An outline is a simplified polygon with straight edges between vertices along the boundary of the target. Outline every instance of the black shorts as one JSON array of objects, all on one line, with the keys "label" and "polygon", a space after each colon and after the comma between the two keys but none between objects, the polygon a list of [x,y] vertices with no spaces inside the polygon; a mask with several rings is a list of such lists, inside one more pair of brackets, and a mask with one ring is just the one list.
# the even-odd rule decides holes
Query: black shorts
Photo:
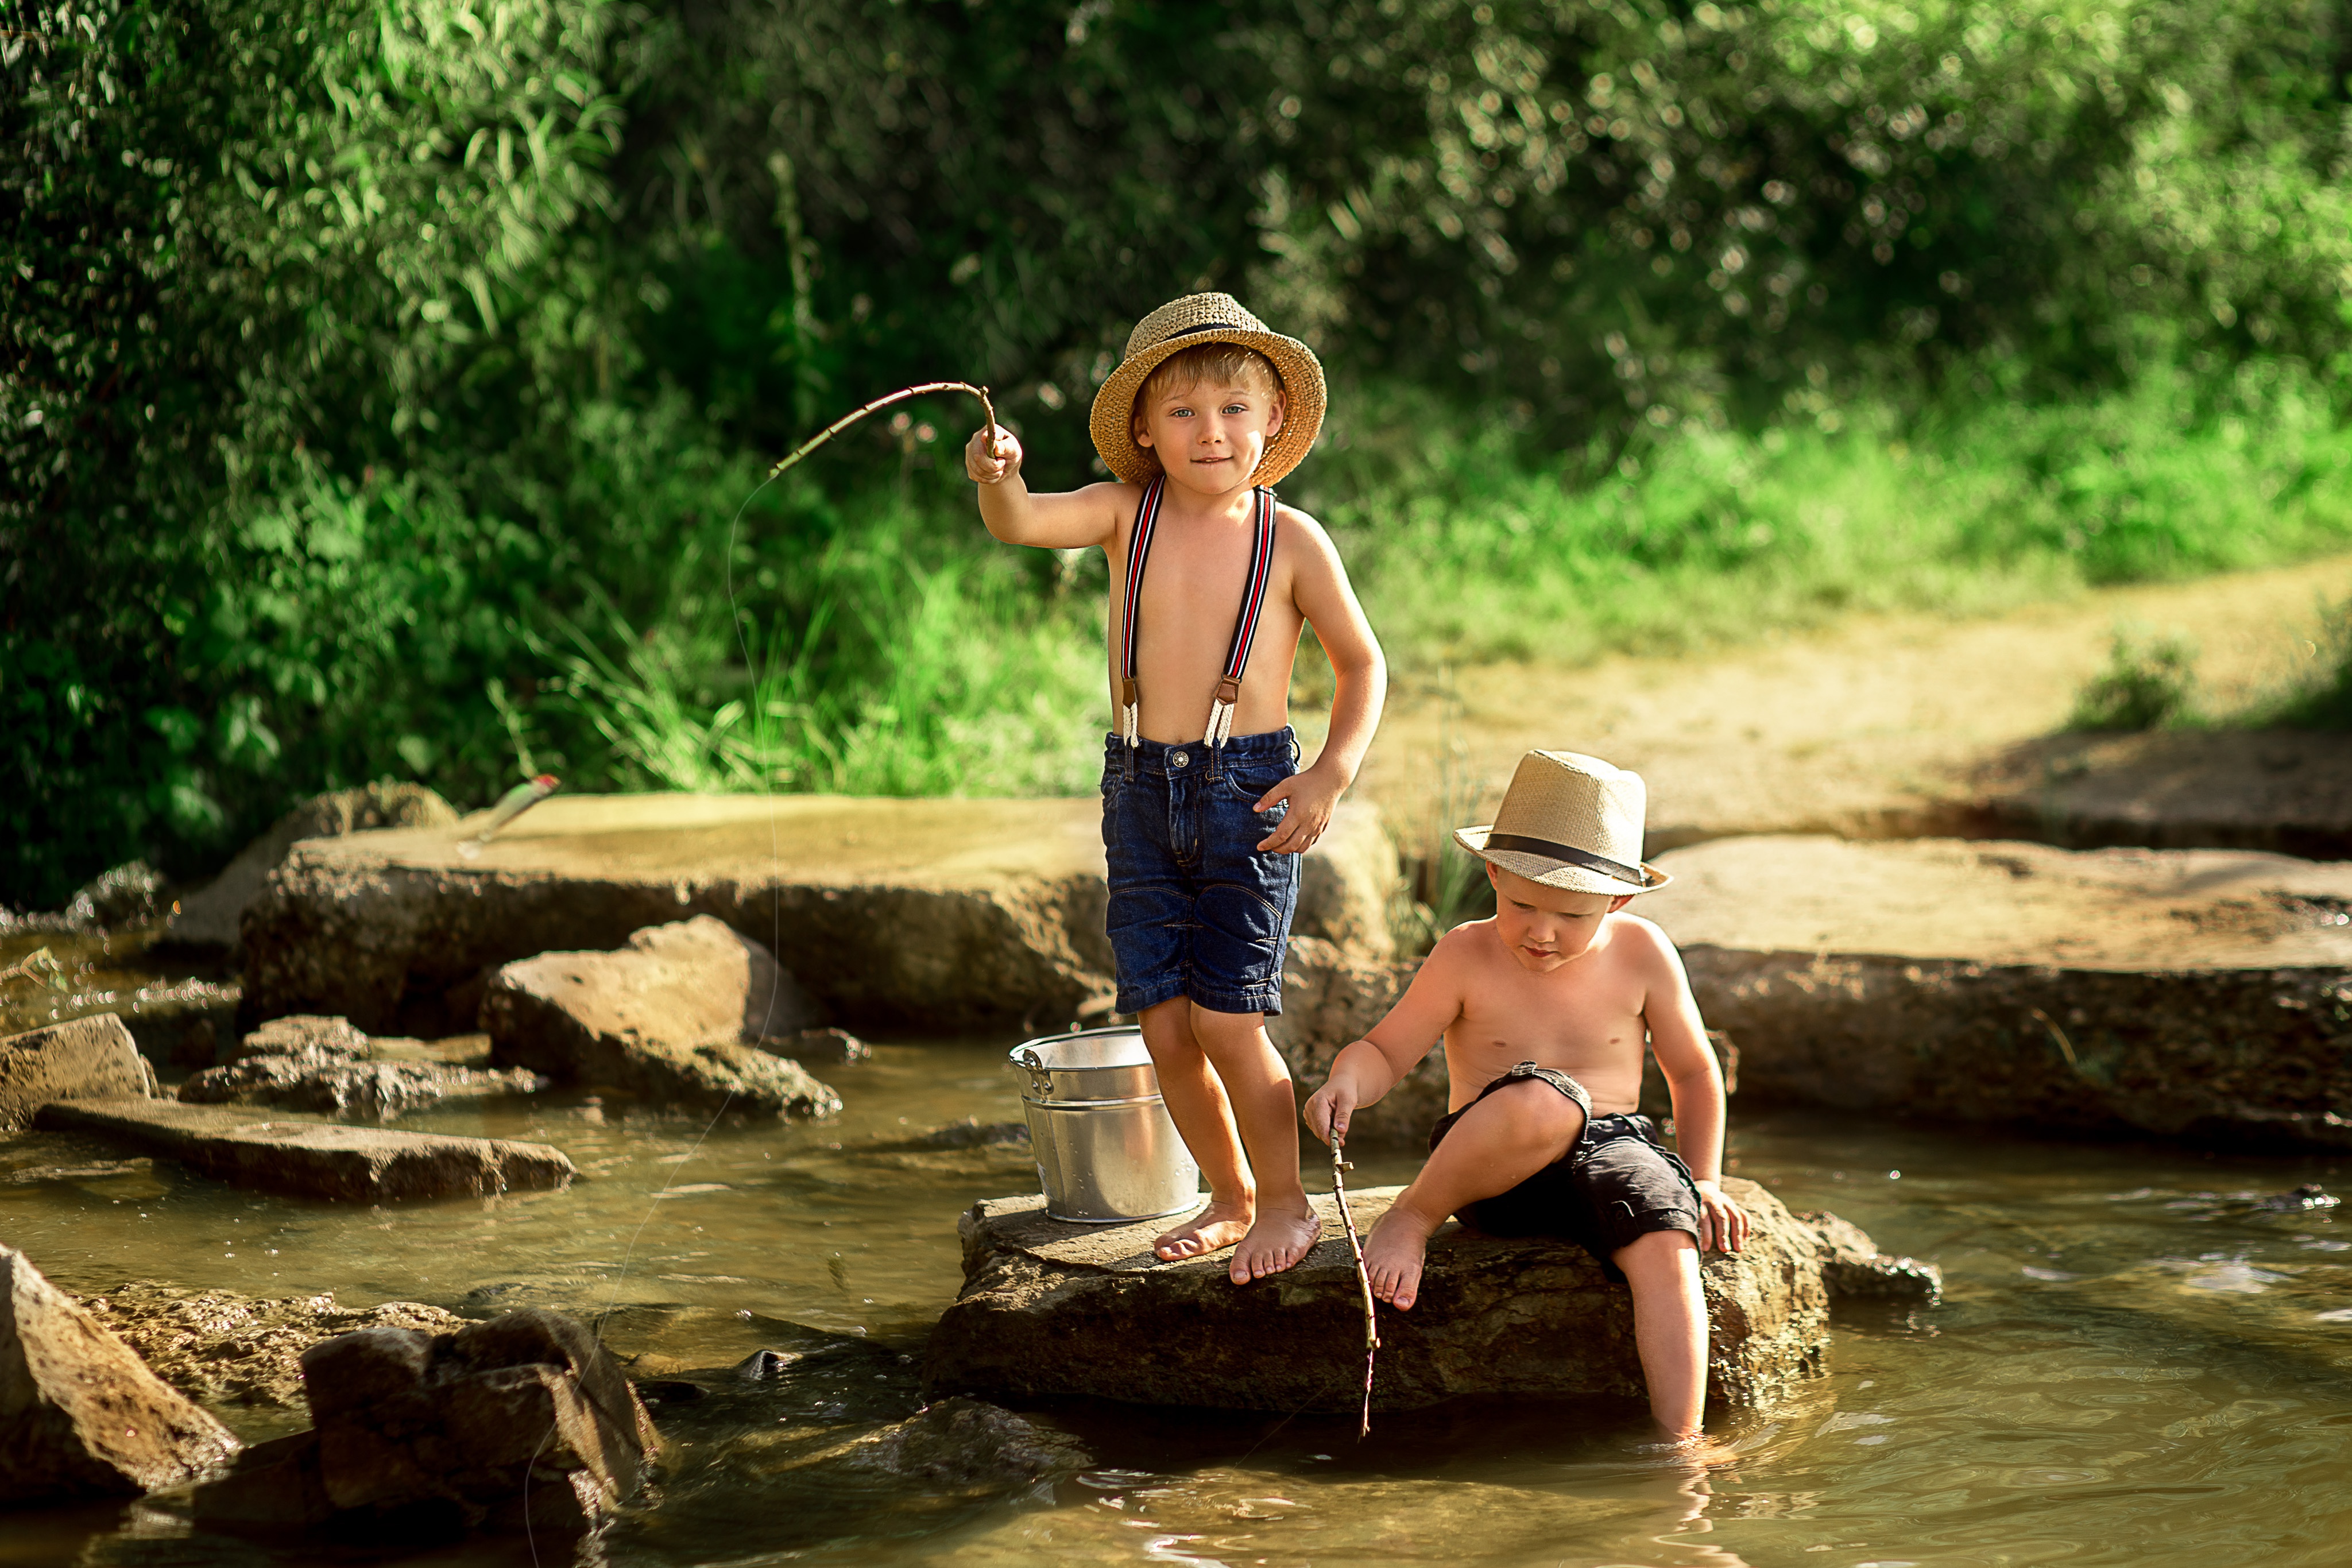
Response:
[{"label": "black shorts", "polygon": [[[1591,1118],[1588,1096],[1566,1075],[1528,1063],[1514,1068],[1489,1084],[1479,1098],[1519,1079],[1539,1078],[1586,1110],[1589,1121],[1580,1138],[1560,1159],[1503,1194],[1469,1204],[1457,1217],[1475,1228],[1496,1236],[1555,1236],[1576,1241],[1597,1259],[1612,1282],[1624,1282],[1612,1255],[1647,1233],[1679,1229],[1698,1237],[1699,1198],[1687,1168],[1679,1157],[1661,1145],[1652,1118],[1633,1113]],[[1439,1118],[1429,1138],[1433,1152],[1468,1107]]]}]

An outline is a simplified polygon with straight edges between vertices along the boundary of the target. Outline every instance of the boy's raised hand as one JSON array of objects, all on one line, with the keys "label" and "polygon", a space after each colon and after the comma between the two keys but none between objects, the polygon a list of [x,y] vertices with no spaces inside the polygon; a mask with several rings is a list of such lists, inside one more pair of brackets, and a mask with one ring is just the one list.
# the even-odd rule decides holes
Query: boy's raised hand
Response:
[{"label": "boy's raised hand", "polygon": [[1000,425],[995,427],[992,445],[989,428],[984,427],[974,433],[965,449],[968,478],[983,485],[1000,484],[1018,472],[1023,459],[1023,447],[1011,431]]},{"label": "boy's raised hand", "polygon": [[1255,846],[1258,852],[1303,854],[1322,836],[1347,785],[1333,773],[1328,772],[1319,765],[1283,779],[1256,801],[1254,809],[1261,812],[1270,810],[1277,802],[1288,800],[1291,808],[1284,821]]}]

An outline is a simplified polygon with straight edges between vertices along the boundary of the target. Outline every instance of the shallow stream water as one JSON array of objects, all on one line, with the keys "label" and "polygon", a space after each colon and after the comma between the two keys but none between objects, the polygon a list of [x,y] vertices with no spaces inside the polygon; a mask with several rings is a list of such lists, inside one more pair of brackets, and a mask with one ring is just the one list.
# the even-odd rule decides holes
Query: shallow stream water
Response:
[{"label": "shallow stream water", "polygon": [[[1778,1409],[1726,1424],[1741,1461],[1700,1478],[1644,1455],[1640,1412],[1622,1406],[1485,1406],[1380,1416],[1361,1444],[1349,1419],[1074,1406],[1029,1414],[1077,1440],[1094,1462],[1072,1481],[1013,1496],[950,1492],[826,1464],[826,1454],[919,1404],[911,1358],[961,1281],[954,1218],[973,1198],[1034,1189],[1019,1150],[888,1148],[951,1120],[1018,1118],[1003,1042],[883,1044],[869,1062],[828,1071],[848,1110],[824,1125],[748,1127],[622,1116],[582,1095],[445,1107],[400,1125],[550,1141],[568,1150],[588,1177],[568,1193],[365,1212],[235,1192],[163,1166],[103,1177],[17,1180],[35,1167],[88,1166],[111,1151],[52,1134],[0,1138],[0,1235],[67,1288],[91,1292],[133,1278],[278,1296],[333,1291],[346,1305],[417,1299],[480,1316],[528,1302],[594,1315],[640,1377],[731,1364],[761,1347],[822,1351],[777,1385],[677,1421],[658,1493],[580,1560],[658,1568],[783,1563],[1612,1565],[1894,1568],[1901,1564],[2340,1565],[2352,1547],[2352,1218],[2253,1208],[2260,1197],[2337,1177],[2334,1160],[2215,1155],[2143,1145],[2059,1145],[1734,1105],[1734,1159],[1795,1208],[1832,1207],[1892,1249],[1939,1261],[1950,1293],[1935,1311],[1843,1314],[1825,1377]],[[263,1545],[194,1531],[181,1498],[0,1519],[0,1563],[171,1566],[406,1562],[467,1568],[575,1562],[568,1544],[500,1541],[403,1556]],[[222,1410],[248,1439],[300,1426],[290,1413]],[[1408,1177],[1409,1160],[1360,1158],[1362,1185]],[[1333,1345],[1335,1377],[1353,1376],[1353,1347]]]}]

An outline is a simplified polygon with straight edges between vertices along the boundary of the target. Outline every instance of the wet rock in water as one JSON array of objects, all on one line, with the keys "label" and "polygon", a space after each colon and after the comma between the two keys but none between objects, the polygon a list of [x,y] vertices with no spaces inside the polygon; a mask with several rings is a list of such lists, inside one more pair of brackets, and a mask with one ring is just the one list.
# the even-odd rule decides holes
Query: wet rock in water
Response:
[{"label": "wet rock in water", "polygon": [[751,1042],[764,1051],[804,1065],[845,1065],[868,1061],[872,1051],[864,1041],[839,1028],[804,1029],[790,1036],[762,1038]]},{"label": "wet rock in water", "polygon": [[12,1131],[29,1125],[42,1106],[53,1101],[148,1095],[155,1079],[121,1019],[110,1012],[89,1016],[0,1039],[0,1131]]},{"label": "wet rock in water", "polygon": [[297,807],[245,848],[212,883],[183,898],[166,930],[167,940],[193,946],[227,948],[238,942],[241,915],[260,893],[270,872],[281,862],[297,841],[385,828],[439,828],[457,822],[458,814],[436,791],[414,783],[381,782],[319,795]]},{"label": "wet rock in water", "polygon": [[650,1102],[759,1117],[820,1118],[839,1110],[839,1096],[796,1064],[747,1044],[776,1033],[772,1020],[791,1018],[806,1007],[793,981],[762,948],[709,915],[638,932],[617,952],[548,953],[501,967],[486,994],[481,1013],[499,1064],[547,1073],[562,1082],[619,1090]]},{"label": "wet rock in water", "polygon": [[782,1374],[798,1356],[770,1349],[763,1349],[753,1353],[733,1369],[734,1375],[740,1381],[750,1383],[771,1381]]},{"label": "wet rock in water", "polygon": [[1822,837],[1717,840],[1659,857],[1676,880],[1643,907],[1678,943],[1706,1020],[1738,1040],[1745,1100],[1811,1103],[1960,1124],[2014,1124],[2057,1131],[2152,1133],[2204,1142],[2352,1148],[2352,866],[2221,850],[2065,852],[2033,843],[1947,841],[1851,842]]},{"label": "wet rock in water", "polygon": [[1936,1305],[1942,1298],[1942,1276],[1937,1265],[1879,1251],[1870,1237],[1857,1227],[1828,1211],[1808,1211],[1795,1216],[1801,1224],[1813,1232],[1817,1241],[1816,1256],[1825,1286],[1832,1301],[1874,1301],[1922,1306]]},{"label": "wet rock in water", "polygon": [[223,1291],[189,1291],[152,1282],[132,1281],[79,1301],[94,1320],[121,1337],[165,1384],[208,1405],[298,1407],[303,1401],[303,1376],[299,1357],[315,1343],[362,1328],[393,1327],[433,1333],[455,1333],[467,1321],[442,1308],[412,1301],[393,1301],[364,1309],[340,1307],[331,1292],[309,1297],[260,1299]]},{"label": "wet rock in water", "polygon": [[[1053,1221],[1037,1197],[984,1200],[961,1220],[966,1284],[931,1334],[924,1368],[931,1390],[1020,1398],[1085,1396],[1143,1404],[1265,1410],[1350,1411],[1362,1398],[1363,1331],[1360,1290],[1332,1199],[1318,1196],[1325,1239],[1297,1268],[1245,1288],[1229,1282],[1229,1254],[1163,1264],[1150,1250],[1165,1220],[1114,1228]],[[1375,1408],[1412,1410],[1465,1395],[1643,1396],[1628,1290],[1607,1282],[1599,1263],[1570,1241],[1485,1237],[1451,1223],[1433,1239],[1420,1301],[1408,1312],[1381,1308]],[[1728,1176],[1723,1185],[1756,1222],[1742,1253],[1707,1255],[1701,1270],[1710,1320],[1710,1398],[1722,1407],[1763,1405],[1820,1371],[1828,1338],[1828,1300],[1815,1234],[1757,1184]],[[1384,1186],[1349,1195],[1358,1229],[1366,1232],[1401,1189]]]},{"label": "wet rock in water", "polygon": [[379,1044],[341,1018],[298,1015],[267,1022],[245,1037],[226,1064],[199,1072],[178,1091],[182,1103],[265,1105],[383,1121],[447,1098],[530,1092],[547,1087],[547,1080],[524,1069],[478,1069],[434,1061],[375,1060]]},{"label": "wet rock in water", "polygon": [[[547,951],[616,948],[635,930],[699,914],[713,915],[783,956],[828,1015],[856,1029],[1014,1030],[1024,1019],[1057,1022],[1107,1012],[1113,988],[1098,804],[1087,800],[986,800],[656,795],[633,797],[556,796],[467,860],[449,831],[396,830],[298,844],[251,906],[245,938],[247,998],[257,1013],[339,1012],[368,1030],[447,1032],[472,1023],[473,986],[483,971]],[[1349,906],[1333,913],[1307,898],[1297,921],[1302,934],[1379,931],[1384,912],[1363,901],[1364,877],[1339,873],[1329,880]],[[1318,887],[1321,843],[1307,857],[1304,874]]]},{"label": "wet rock in water", "polygon": [[97,1133],[236,1186],[342,1202],[371,1204],[561,1189],[579,1174],[562,1151],[538,1144],[421,1134],[265,1116],[250,1107],[188,1105],[173,1102],[109,1099],[53,1102],[42,1109],[35,1124],[48,1130]]},{"label": "wet rock in water", "polygon": [[855,1440],[825,1458],[843,1470],[916,1483],[929,1492],[997,1492],[1032,1485],[1086,1469],[1091,1458],[1076,1443],[999,1406],[957,1396],[932,1403],[912,1416]]},{"label": "wet rock in water", "polygon": [[[251,1460],[252,1469],[197,1491],[197,1517],[247,1527],[323,1525],[342,1534],[371,1528],[393,1533],[441,1534],[466,1529],[573,1532],[594,1529],[637,1490],[658,1442],[651,1420],[613,1359],[583,1324],[552,1312],[529,1308],[445,1333],[373,1326],[314,1345],[301,1358],[314,1428]],[[281,1500],[274,1518],[268,1501],[273,1482]]]},{"label": "wet rock in water", "polygon": [[119,1337],[41,1275],[22,1253],[0,1245],[0,1507],[60,1503],[79,1499],[134,1495],[189,1482],[224,1464],[239,1450],[237,1441],[218,1421],[160,1380]]},{"label": "wet rock in water", "polygon": [[[1286,958],[1282,1015],[1266,1019],[1267,1034],[1293,1074],[1302,1098],[1326,1079],[1338,1052],[1379,1023],[1409,984],[1419,964],[1370,958],[1311,936],[1293,936]],[[1430,1126],[1447,1110],[1449,1092],[1442,1045],[1438,1045],[1377,1103],[1360,1109],[1350,1120],[1349,1141],[1355,1146],[1387,1145],[1425,1147]]]},{"label": "wet rock in water", "polygon": [[2339,1200],[2317,1184],[2305,1184],[2289,1192],[2271,1196],[2256,1200],[2252,1206],[2256,1211],[2280,1213],[2297,1213],[2328,1209],[2338,1206]]},{"label": "wet rock in water", "polygon": [[965,1119],[929,1132],[908,1141],[911,1146],[930,1149],[951,1149],[1027,1145],[1031,1137],[1025,1123],[1012,1122],[982,1124],[975,1118]]}]

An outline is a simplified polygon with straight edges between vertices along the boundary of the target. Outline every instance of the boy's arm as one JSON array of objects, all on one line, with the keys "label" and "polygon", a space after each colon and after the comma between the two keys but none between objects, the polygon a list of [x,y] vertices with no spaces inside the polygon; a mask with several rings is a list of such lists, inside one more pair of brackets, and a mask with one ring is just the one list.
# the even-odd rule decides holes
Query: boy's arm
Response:
[{"label": "boy's arm", "polygon": [[1352,1110],[1378,1102],[1413,1068],[1461,1015],[1461,989],[1459,981],[1462,956],[1455,934],[1448,934],[1424,961],[1403,996],[1366,1037],[1345,1047],[1335,1058],[1326,1082],[1308,1101],[1301,1113],[1311,1132],[1327,1145],[1344,1140]]},{"label": "boy's arm", "polygon": [[1304,514],[1286,507],[1301,546],[1293,590],[1297,605],[1324,648],[1337,680],[1327,740],[1313,765],[1273,788],[1255,803],[1260,811],[1287,799],[1292,808],[1283,822],[1256,847],[1263,852],[1305,853],[1323,833],[1342,793],[1353,783],[1370,743],[1386,698],[1385,659],[1349,582],[1335,546],[1320,525]]},{"label": "boy's arm", "polygon": [[979,486],[979,507],[984,524],[992,536],[1003,542],[1046,548],[1068,549],[1108,545],[1116,539],[1120,519],[1134,510],[1134,487],[1104,481],[1073,492],[1035,495],[1029,491],[1020,472],[1024,454],[1013,433],[999,426],[992,447],[986,429],[974,433],[965,450],[967,474]]},{"label": "boy's arm", "polygon": [[1721,1191],[1720,1181],[1727,1114],[1726,1095],[1721,1074],[1679,956],[1670,940],[1645,921],[1629,928],[1641,934],[1647,990],[1643,1017],[1649,1031],[1651,1048],[1670,1087],[1677,1150],[1690,1169],[1701,1198],[1700,1249],[1738,1252],[1750,1230],[1750,1218]]}]

